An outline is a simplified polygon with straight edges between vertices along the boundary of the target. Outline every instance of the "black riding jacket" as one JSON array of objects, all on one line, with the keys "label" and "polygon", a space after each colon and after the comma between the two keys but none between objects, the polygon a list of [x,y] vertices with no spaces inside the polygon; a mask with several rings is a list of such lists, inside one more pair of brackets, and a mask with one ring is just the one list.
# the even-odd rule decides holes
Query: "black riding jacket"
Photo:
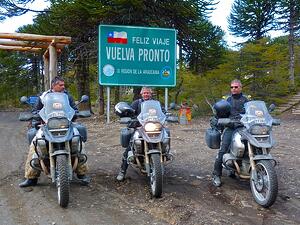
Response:
[{"label": "black riding jacket", "polygon": [[230,104],[231,105],[230,118],[236,119],[240,119],[241,118],[240,114],[244,114],[245,113],[245,109],[244,104],[250,100],[247,97],[241,93],[239,94],[231,95],[226,99]]}]

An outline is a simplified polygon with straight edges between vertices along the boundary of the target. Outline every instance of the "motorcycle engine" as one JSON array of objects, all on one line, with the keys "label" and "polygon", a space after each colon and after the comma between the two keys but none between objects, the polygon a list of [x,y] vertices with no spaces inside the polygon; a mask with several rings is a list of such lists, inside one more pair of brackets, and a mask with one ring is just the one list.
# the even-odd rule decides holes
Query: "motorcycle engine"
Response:
[{"label": "motorcycle engine", "polygon": [[232,138],[232,142],[231,151],[232,155],[233,155],[238,158],[243,157],[244,152],[245,150],[245,146],[243,142],[241,140],[241,135],[237,132],[235,133],[234,134]]},{"label": "motorcycle engine", "polygon": [[142,154],[143,152],[143,142],[142,137],[138,131],[135,131],[134,136],[133,134],[133,138],[134,148],[137,154]]}]

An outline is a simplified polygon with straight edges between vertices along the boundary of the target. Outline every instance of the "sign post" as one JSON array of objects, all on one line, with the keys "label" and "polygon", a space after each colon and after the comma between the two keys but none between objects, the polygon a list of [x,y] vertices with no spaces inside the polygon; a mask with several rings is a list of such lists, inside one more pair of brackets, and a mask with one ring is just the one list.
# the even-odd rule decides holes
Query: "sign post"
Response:
[{"label": "sign post", "polygon": [[118,26],[108,25],[99,25],[99,81],[101,85],[116,86],[146,86],[169,87],[174,87],[176,84],[176,31],[171,29],[144,27]]},{"label": "sign post", "polygon": [[[176,47],[176,30],[172,29],[148,27],[120,26],[111,25],[99,25],[99,53],[98,58],[99,64],[98,68],[100,85],[111,86],[143,86],[164,87],[164,88],[176,86],[176,58],[177,54]],[[165,99],[165,103],[167,103],[167,99]]]}]

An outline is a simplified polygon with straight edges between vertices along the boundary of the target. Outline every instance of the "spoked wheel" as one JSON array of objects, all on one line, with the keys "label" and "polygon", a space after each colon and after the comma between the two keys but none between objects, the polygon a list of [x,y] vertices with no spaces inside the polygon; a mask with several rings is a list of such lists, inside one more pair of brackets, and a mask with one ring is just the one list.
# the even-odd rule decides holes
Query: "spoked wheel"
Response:
[{"label": "spoked wheel", "polygon": [[267,160],[259,160],[261,161],[257,161],[256,165],[257,175],[257,181],[254,181],[253,174],[252,172],[250,181],[251,189],[253,196],[256,202],[260,205],[266,208],[271,206],[275,201],[277,196],[278,190],[278,184],[276,172],[273,165],[272,165],[271,161]]},{"label": "spoked wheel", "polygon": [[58,197],[58,202],[60,206],[64,208],[68,206],[69,200],[69,195],[70,185],[68,175],[68,170],[67,155],[57,155],[56,158],[56,170],[57,174],[56,178],[56,182]]},{"label": "spoked wheel", "polygon": [[159,154],[151,154],[150,161],[150,171],[151,169],[150,176],[150,180],[151,192],[152,196],[157,197],[161,197],[162,191],[163,180],[162,175],[162,169],[161,165],[160,156]]}]

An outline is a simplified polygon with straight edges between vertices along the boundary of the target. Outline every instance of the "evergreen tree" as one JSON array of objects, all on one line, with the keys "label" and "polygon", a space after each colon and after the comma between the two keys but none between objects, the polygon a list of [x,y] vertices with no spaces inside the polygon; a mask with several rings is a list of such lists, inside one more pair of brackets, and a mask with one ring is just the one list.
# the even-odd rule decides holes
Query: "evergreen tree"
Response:
[{"label": "evergreen tree", "polygon": [[235,0],[228,20],[229,24],[229,30],[232,34],[237,36],[246,38],[250,40],[258,40],[265,36],[269,31],[274,29],[275,23],[275,12],[276,4],[277,0]]},{"label": "evergreen tree", "polygon": [[297,42],[296,38],[299,33],[300,29],[300,1],[298,0],[282,0],[278,1],[278,7],[277,11],[278,17],[278,21],[279,29],[283,30],[283,31],[288,33],[288,37],[289,43],[288,41],[289,49],[289,78],[291,87],[294,88],[295,84],[295,46]]},{"label": "evergreen tree", "polygon": [[27,7],[27,4],[30,3],[34,2],[36,0],[13,0],[15,1],[7,0],[1,0],[0,3],[0,21],[10,17],[19,16],[27,13],[28,12],[43,12],[41,11],[32,9]]}]

